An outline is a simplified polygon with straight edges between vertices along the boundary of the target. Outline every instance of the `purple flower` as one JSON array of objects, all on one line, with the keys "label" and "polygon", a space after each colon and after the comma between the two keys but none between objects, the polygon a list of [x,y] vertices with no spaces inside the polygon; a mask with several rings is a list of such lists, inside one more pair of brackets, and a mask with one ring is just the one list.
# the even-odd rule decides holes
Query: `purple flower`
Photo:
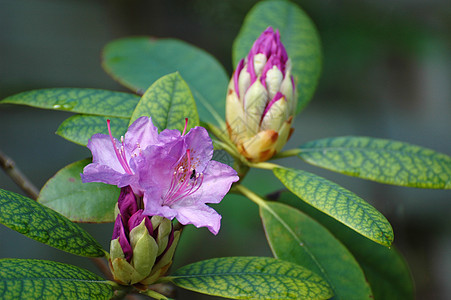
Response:
[{"label": "purple flower", "polygon": [[153,215],[159,215],[171,219],[176,218],[181,224],[192,224],[198,227],[207,227],[212,233],[217,234],[219,230],[221,216],[212,208],[205,203],[219,203],[229,190],[232,183],[239,179],[234,169],[217,161],[212,161],[213,151],[212,141],[203,127],[195,127],[182,137],[178,131],[167,132],[168,136],[172,134],[173,143],[169,149],[164,147],[155,147],[142,152],[142,156],[149,168],[141,169],[140,178],[140,184],[145,188],[144,199],[144,214]]},{"label": "purple flower", "polygon": [[101,134],[96,134],[92,136],[87,145],[91,151],[93,156],[93,162],[85,167],[81,176],[83,182],[101,182],[109,184],[116,185],[121,188],[130,185],[135,193],[139,195],[143,195],[143,190],[137,183],[138,179],[136,175],[137,170],[141,167],[141,159],[140,155],[142,150],[159,143],[159,138],[157,129],[152,123],[151,118],[141,117],[134,122],[129,128],[127,132],[120,142],[111,135],[110,124],[107,120],[109,135]]},{"label": "purple flower", "polygon": [[176,130],[164,130],[159,134],[148,117],[141,117],[133,123],[120,143],[110,135],[96,134],[89,141],[88,146],[93,155],[93,163],[85,167],[82,176],[83,182],[102,182],[123,187],[129,185],[138,196],[143,196],[144,206],[143,215],[152,216],[156,215],[170,219],[176,218],[181,224],[192,224],[198,227],[207,227],[212,233],[217,234],[219,230],[221,216],[212,208],[205,203],[219,203],[229,190],[232,183],[239,179],[234,169],[217,161],[212,161],[213,151],[212,142],[206,130],[201,127],[196,127],[190,130],[186,135]]}]

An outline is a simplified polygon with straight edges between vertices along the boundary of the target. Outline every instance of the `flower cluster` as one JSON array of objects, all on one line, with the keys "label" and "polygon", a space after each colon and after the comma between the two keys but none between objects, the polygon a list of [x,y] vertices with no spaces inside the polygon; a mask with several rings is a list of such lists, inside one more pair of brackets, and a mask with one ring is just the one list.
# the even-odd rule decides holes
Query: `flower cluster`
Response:
[{"label": "flower cluster", "polygon": [[229,190],[232,183],[239,179],[234,169],[224,164],[211,160],[213,153],[212,141],[203,127],[195,127],[186,134],[187,119],[183,133],[176,130],[164,130],[159,134],[150,117],[140,117],[130,126],[124,137],[119,141],[112,136],[109,119],[107,123],[109,135],[94,134],[87,144],[93,155],[93,162],[85,167],[81,176],[83,182],[100,182],[116,185],[122,189],[118,201],[116,219],[110,249],[110,268],[116,281],[122,284],[144,286],[153,283],[166,272],[172,262],[172,257],[180,235],[180,230],[174,230],[170,220],[176,218],[182,224],[192,224],[198,227],[207,227],[214,235],[219,232],[221,216],[205,203],[219,203]]},{"label": "flower cluster", "polygon": [[291,62],[283,45],[280,40],[280,34],[269,26],[255,42],[246,58],[240,61],[230,81],[226,101],[226,119],[229,135],[241,154],[251,161],[256,162],[265,161],[281,150],[293,131],[291,124],[295,113],[297,100],[294,80],[291,74]]},{"label": "flower cluster", "polygon": [[201,127],[195,127],[187,133],[166,129],[159,134],[150,117],[140,117],[132,124],[125,135],[120,141],[112,137],[108,121],[109,135],[99,134],[93,135],[88,144],[93,156],[93,162],[85,167],[81,176],[83,182],[100,182],[116,185],[121,188],[130,186],[136,196],[143,197],[143,214],[147,216],[161,216],[171,220],[175,218],[182,224],[192,224],[198,227],[207,227],[212,233],[217,234],[219,230],[221,216],[205,203],[219,203],[229,190],[232,183],[239,179],[234,169],[222,163],[211,160],[213,153],[212,142],[206,130]]}]

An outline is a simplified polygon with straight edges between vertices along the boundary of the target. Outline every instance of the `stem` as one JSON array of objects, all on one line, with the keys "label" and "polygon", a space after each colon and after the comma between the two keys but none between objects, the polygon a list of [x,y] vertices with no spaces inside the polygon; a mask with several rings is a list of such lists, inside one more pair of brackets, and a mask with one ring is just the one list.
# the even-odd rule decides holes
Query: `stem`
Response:
[{"label": "stem", "polygon": [[244,186],[242,185],[236,185],[234,188],[234,190],[239,192],[240,193],[244,196],[248,198],[255,203],[260,206],[265,207],[267,206],[266,201],[258,195]]},{"label": "stem", "polygon": [[0,165],[5,172],[24,192],[34,200],[38,199],[39,191],[31,182],[16,166],[14,161],[10,158],[0,151]]},{"label": "stem", "polygon": [[291,149],[279,153],[272,157],[274,158],[271,159],[276,159],[288,157],[295,156],[302,152],[302,149]]},{"label": "stem", "polygon": [[277,164],[266,162],[261,162],[259,163],[249,163],[247,164],[251,167],[263,169],[271,170],[275,168],[281,168],[283,167]]}]

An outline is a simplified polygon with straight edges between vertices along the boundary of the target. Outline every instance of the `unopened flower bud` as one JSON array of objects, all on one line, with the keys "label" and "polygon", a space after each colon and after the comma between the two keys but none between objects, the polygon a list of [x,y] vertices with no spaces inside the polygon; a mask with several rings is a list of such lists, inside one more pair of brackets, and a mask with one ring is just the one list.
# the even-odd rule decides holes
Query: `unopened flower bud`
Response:
[{"label": "unopened flower bud", "polygon": [[226,101],[226,119],[229,135],[241,154],[251,161],[258,162],[267,160],[282,149],[293,131],[291,125],[296,108],[297,99],[294,81],[291,71],[291,62],[283,45],[280,40],[280,35],[277,29],[275,33],[269,26],[254,43],[247,57],[240,61],[230,81]]},{"label": "unopened flower bud", "polygon": [[143,215],[143,210],[139,208],[139,200],[133,192],[130,185],[121,189],[121,193],[118,202],[118,212],[114,228],[112,240],[110,246],[110,268],[113,274],[115,280],[122,284],[129,285],[135,284],[146,285],[154,283],[158,278],[164,275],[172,263],[172,258],[180,236],[180,230],[175,231],[170,220],[159,216],[154,216],[150,217]]}]

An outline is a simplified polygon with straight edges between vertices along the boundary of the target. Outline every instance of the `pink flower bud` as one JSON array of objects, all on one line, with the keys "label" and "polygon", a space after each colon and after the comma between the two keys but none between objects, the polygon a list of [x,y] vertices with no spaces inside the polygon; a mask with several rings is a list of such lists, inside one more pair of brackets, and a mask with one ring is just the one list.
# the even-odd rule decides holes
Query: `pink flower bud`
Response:
[{"label": "pink flower bud", "polygon": [[267,160],[282,149],[293,131],[291,125],[296,108],[297,99],[294,81],[291,71],[291,62],[283,45],[280,40],[280,35],[277,29],[275,33],[269,26],[254,43],[247,57],[240,61],[229,84],[228,94],[226,100],[226,119],[229,136],[236,145],[241,154],[251,161],[258,162]]},{"label": "pink flower bud", "polygon": [[136,196],[130,186],[125,186],[121,191],[118,202],[118,212],[113,232],[113,235],[110,247],[110,268],[116,281],[122,284],[129,285],[137,285],[141,288],[154,282],[160,277],[164,275],[169,267],[172,263],[172,259],[180,234],[180,230],[174,230],[171,221],[165,218],[158,216],[154,216],[150,217],[143,214],[142,203],[142,198]]}]

